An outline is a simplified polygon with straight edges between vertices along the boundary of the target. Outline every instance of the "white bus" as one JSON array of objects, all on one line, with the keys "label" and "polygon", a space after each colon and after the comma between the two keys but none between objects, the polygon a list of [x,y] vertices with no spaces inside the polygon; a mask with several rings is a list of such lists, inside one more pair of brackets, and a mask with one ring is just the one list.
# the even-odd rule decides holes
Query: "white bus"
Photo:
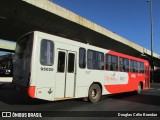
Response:
[{"label": "white bus", "polygon": [[[77,98],[88,98],[93,103],[98,101],[102,95],[124,92],[132,91],[136,91],[140,93],[142,89],[149,89],[149,78],[146,77],[150,75],[144,72],[145,66],[149,71],[149,64],[147,61],[118,53],[104,49],[71,40],[53,35],[48,34],[37,31],[33,31],[33,32],[23,35],[17,42],[13,64],[13,81],[14,85],[18,87],[20,86],[25,89],[26,88],[27,92],[30,97],[35,98],[52,101]],[[129,70],[129,66],[127,71],[123,71],[120,69],[120,65],[118,65],[120,57],[120,54],[124,58],[128,59],[128,65],[130,59],[136,60],[137,66],[137,70],[136,72]],[[114,54],[112,58],[108,55],[110,53]],[[112,67],[108,67],[109,64]]]}]

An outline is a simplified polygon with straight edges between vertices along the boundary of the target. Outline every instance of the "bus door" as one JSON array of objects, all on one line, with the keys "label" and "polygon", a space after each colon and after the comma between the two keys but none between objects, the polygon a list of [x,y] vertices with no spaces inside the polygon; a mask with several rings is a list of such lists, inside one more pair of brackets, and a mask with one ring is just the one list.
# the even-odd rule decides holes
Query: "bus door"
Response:
[{"label": "bus door", "polygon": [[150,74],[149,67],[145,67],[145,88],[149,88],[150,86]]},{"label": "bus door", "polygon": [[76,71],[75,67],[76,61],[76,52],[66,50],[62,50],[58,49],[57,60],[57,69],[56,78],[56,82],[55,82],[56,84],[55,89],[56,87],[55,95],[55,99],[59,99],[68,98],[73,98],[75,95],[75,77]]}]

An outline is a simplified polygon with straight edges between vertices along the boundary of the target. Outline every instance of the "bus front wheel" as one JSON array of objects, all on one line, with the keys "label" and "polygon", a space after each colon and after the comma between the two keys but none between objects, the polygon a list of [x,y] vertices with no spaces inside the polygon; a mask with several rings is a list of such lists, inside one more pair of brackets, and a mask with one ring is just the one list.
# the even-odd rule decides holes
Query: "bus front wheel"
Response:
[{"label": "bus front wheel", "polygon": [[95,103],[99,101],[101,97],[102,92],[100,86],[97,84],[92,84],[89,90],[89,94],[88,95],[90,102]]}]

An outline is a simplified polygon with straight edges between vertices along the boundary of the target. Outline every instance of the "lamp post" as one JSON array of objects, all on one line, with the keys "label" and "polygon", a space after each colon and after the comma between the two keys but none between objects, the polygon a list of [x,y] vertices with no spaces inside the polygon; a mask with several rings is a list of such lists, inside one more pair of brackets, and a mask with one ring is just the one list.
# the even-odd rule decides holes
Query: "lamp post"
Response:
[{"label": "lamp post", "polygon": [[152,84],[154,82],[153,79],[154,68],[153,57],[153,23],[152,10],[152,0],[150,0],[146,1],[150,3],[150,27],[151,33],[150,31],[151,36],[150,34],[151,38],[151,78]]}]

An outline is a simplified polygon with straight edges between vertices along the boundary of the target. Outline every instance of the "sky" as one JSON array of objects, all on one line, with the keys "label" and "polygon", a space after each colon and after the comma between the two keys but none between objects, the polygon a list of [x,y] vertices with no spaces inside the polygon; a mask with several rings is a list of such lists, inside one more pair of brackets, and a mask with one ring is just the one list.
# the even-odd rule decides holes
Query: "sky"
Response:
[{"label": "sky", "polygon": [[[65,8],[101,26],[137,44],[150,50],[151,49],[150,24],[150,3],[145,1],[148,1],[146,0],[52,0],[52,1],[60,6]],[[153,33],[154,31],[153,38],[153,51],[158,54],[160,54],[160,0],[152,0],[153,6],[152,4],[153,10]]]}]

